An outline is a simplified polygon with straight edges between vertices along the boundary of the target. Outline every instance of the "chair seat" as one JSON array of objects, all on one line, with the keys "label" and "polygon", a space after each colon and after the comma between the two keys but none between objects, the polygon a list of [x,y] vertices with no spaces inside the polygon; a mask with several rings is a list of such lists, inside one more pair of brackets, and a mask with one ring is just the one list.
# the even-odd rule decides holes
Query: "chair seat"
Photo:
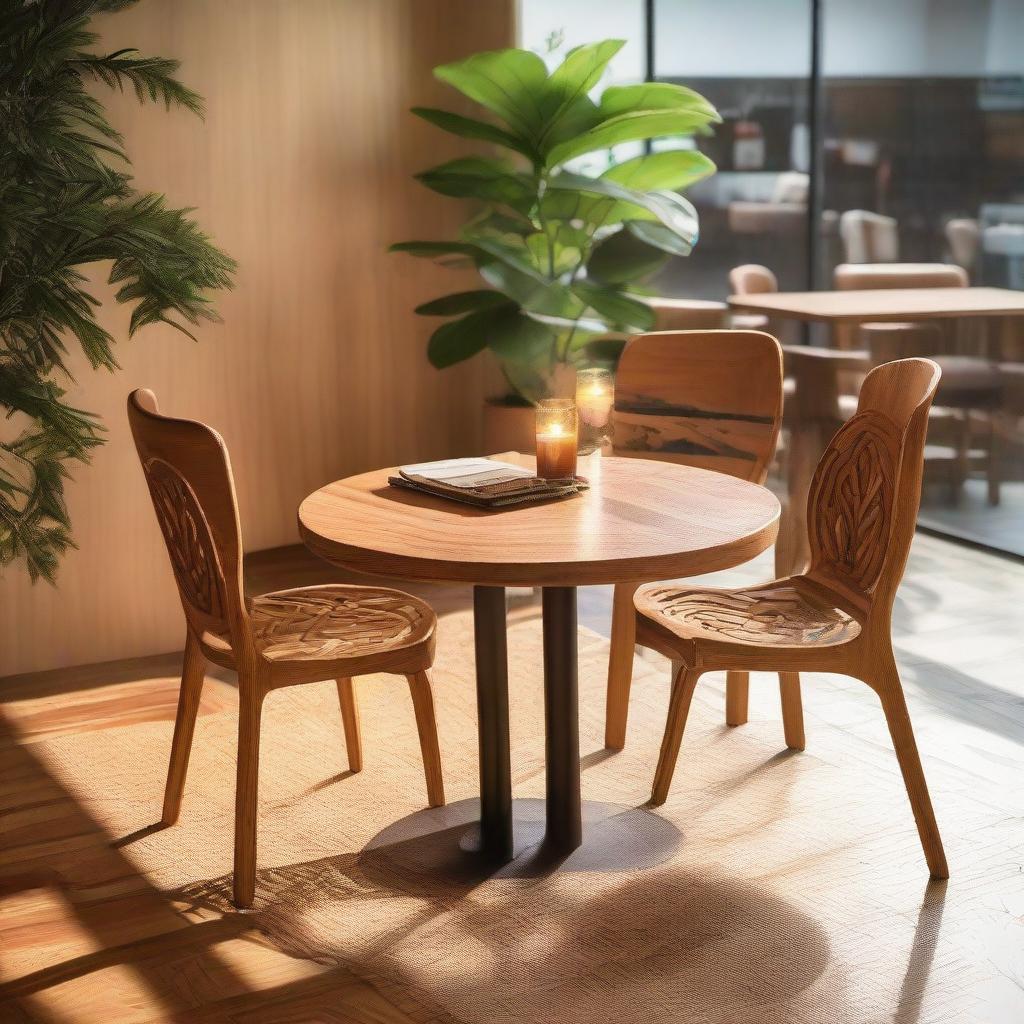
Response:
[{"label": "chair seat", "polygon": [[[249,607],[255,647],[271,663],[340,661],[381,657],[421,645],[432,638],[437,619],[428,603],[398,590],[352,585],[323,585],[269,593],[252,599]],[[228,638],[206,634],[203,639],[207,647],[231,655]]]},{"label": "chair seat", "polygon": [[937,405],[952,404],[961,401],[969,405],[997,405],[1003,383],[998,366],[982,358],[969,356],[941,355],[935,357],[935,362],[940,366],[942,373],[935,400]]},{"label": "chair seat", "polygon": [[808,649],[837,646],[849,642],[859,635],[861,627],[854,617],[816,593],[787,581],[740,589],[692,588],[669,584],[652,584],[638,589],[634,604],[641,617],[640,627],[653,627],[672,650],[692,666],[702,664],[700,645],[710,643],[762,649],[767,647]]}]

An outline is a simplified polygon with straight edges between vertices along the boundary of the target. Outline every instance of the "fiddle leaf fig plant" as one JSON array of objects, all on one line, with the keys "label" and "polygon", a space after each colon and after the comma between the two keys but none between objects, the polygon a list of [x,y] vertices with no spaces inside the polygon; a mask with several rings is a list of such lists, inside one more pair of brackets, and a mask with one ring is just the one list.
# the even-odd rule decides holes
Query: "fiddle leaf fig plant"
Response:
[{"label": "fiddle leaf fig plant", "polygon": [[486,288],[454,293],[418,306],[419,315],[450,318],[433,332],[428,348],[429,360],[440,369],[489,349],[498,357],[512,390],[530,402],[557,390],[561,371],[587,360],[586,345],[598,335],[651,329],[654,317],[642,296],[643,284],[673,256],[688,256],[698,238],[698,214],[679,191],[716,171],[713,163],[695,148],[666,149],[607,165],[600,174],[587,173],[595,155],[623,143],[704,133],[721,117],[705,98],[681,85],[655,83],[607,87],[596,101],[589,96],[624,41],[606,40],[572,49],[552,72],[535,52],[513,49],[482,53],[436,68],[434,74],[485,109],[480,120],[433,108],[413,108],[413,113],[445,131],[507,151],[504,155],[467,156],[435,166],[415,176],[427,187],[446,196],[477,201],[479,207],[454,241],[401,241],[390,249],[457,267],[475,266]]}]

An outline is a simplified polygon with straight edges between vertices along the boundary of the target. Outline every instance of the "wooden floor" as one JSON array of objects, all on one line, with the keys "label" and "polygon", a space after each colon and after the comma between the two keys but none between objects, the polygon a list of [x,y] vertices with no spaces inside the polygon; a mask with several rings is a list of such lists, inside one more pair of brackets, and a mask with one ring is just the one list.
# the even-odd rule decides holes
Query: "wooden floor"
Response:
[{"label": "wooden floor", "polygon": [[[241,914],[222,917],[168,900],[133,866],[130,835],[114,842],[48,771],[32,751],[38,742],[52,736],[174,717],[174,678],[181,656],[167,655],[152,658],[0,680],[0,892],[0,1021],[84,1022],[157,1020],[406,1022],[409,1018],[371,987],[345,971],[287,957],[268,945]],[[1024,566],[919,535],[896,612],[895,641],[916,726],[930,747],[970,752],[972,774],[997,784],[1024,777],[1024,639],[1020,626],[1024,594]],[[338,579],[338,574],[294,547],[252,557],[248,582],[253,591]],[[581,622],[608,635],[610,588],[593,588],[581,592]],[[470,594],[464,588],[419,588],[441,612],[466,605]],[[1002,950],[1006,989],[1024,989],[1024,951]],[[997,915],[978,923],[978,941],[1006,946],[1004,924]],[[211,711],[230,700],[226,675],[203,696]],[[768,571],[765,559],[735,572],[733,579],[764,579]],[[528,593],[511,593],[511,601],[533,601]],[[1006,849],[1002,859],[1020,858],[1019,850]],[[1024,907],[1008,907],[1011,917],[1024,916]],[[991,1020],[1012,1019],[995,1011]]]}]

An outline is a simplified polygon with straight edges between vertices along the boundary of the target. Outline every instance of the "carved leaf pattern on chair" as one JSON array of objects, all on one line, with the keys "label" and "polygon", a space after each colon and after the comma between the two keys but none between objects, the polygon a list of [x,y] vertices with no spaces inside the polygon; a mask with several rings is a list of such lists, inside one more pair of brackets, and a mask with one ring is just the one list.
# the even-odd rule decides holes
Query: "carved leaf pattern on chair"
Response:
[{"label": "carved leaf pattern on chair", "polygon": [[875,410],[854,416],[834,437],[817,470],[811,492],[809,517],[814,568],[837,576],[865,594],[869,592],[877,581],[884,559],[891,529],[900,438],[894,425]]},{"label": "carved leaf pattern on chair", "polygon": [[254,599],[251,608],[251,619],[256,645],[267,659],[304,658],[336,659],[394,650],[417,643],[428,635],[433,626],[433,615],[426,603],[397,591],[372,588],[337,585],[270,593]]},{"label": "carved leaf pattern on chair", "polygon": [[647,614],[657,613],[670,630],[686,636],[702,634],[709,639],[733,640],[742,643],[783,645],[790,644],[823,646],[847,641],[859,633],[859,624],[840,608],[813,603],[793,586],[762,587],[745,590],[683,590],[672,586],[659,585],[645,588],[637,595],[637,609]]},{"label": "carved leaf pattern on chair", "polygon": [[145,466],[156,512],[179,587],[188,604],[196,611],[227,629],[222,572],[210,528],[192,488],[174,467],[159,459],[152,459]]}]

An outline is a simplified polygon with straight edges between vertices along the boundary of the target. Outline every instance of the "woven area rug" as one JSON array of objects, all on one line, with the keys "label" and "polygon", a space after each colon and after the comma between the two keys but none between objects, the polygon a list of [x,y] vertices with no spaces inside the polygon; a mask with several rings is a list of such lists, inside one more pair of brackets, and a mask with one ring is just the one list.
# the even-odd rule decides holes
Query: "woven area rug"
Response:
[{"label": "woven area rug", "polygon": [[[778,717],[725,728],[721,679],[710,675],[698,688],[670,800],[654,814],[646,807],[667,706],[667,666],[659,660],[638,660],[627,748],[614,756],[602,749],[606,641],[584,630],[580,633],[581,742],[586,845],[558,866],[538,862],[529,848],[501,872],[486,874],[461,846],[476,812],[477,759],[471,618],[463,612],[442,618],[434,683],[449,806],[427,811],[412,708],[402,678],[370,677],[357,681],[366,755],[363,773],[348,775],[336,691],[332,682],[277,691],[268,698],[264,714],[257,902],[251,920],[275,945],[296,956],[345,966],[371,981],[416,1021],[430,1022],[574,1024],[672,1022],[905,1022],[986,1020],[978,1008],[980,961],[970,943],[972,879],[1002,872],[1019,899],[1020,865],[986,858],[987,843],[1009,848],[1005,811],[941,759],[927,765],[954,876],[948,887],[929,880],[880,710],[876,743],[841,728],[855,698],[825,678],[808,680],[808,750],[786,753]],[[200,717],[181,820],[173,829],[145,834],[159,813],[171,724],[159,722],[53,739],[36,747],[49,767],[115,838],[142,834],[122,850],[152,882],[182,903],[229,912],[235,720],[230,708]],[[518,838],[523,847],[539,835],[544,784],[540,625],[532,609],[510,623],[511,721]]]}]

